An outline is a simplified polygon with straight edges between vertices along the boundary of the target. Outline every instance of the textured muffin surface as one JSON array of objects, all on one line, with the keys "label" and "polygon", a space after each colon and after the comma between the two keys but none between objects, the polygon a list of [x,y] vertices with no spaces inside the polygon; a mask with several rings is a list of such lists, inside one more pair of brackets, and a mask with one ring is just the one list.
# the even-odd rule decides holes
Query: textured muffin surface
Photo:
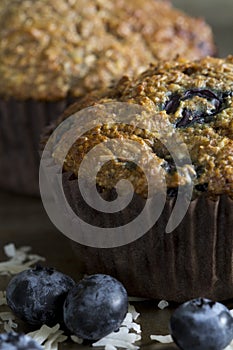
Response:
[{"label": "textured muffin surface", "polygon": [[130,75],[142,72],[148,64],[158,59],[174,58],[179,54],[191,59],[216,54],[211,31],[202,19],[194,19],[172,8],[168,1],[142,0],[116,0],[13,0],[0,7],[0,24],[1,30],[0,53],[0,72],[1,78],[0,95],[21,98],[31,98],[53,100],[65,97],[69,93],[75,96],[79,96],[90,90],[107,86],[115,79],[126,73]]},{"label": "textured muffin surface", "polygon": [[[145,178],[140,169],[140,165],[147,166],[155,181],[155,187],[159,188],[161,176],[165,176],[170,195],[174,195],[178,186],[187,184],[191,178],[194,182],[196,196],[205,192],[211,197],[223,194],[233,197],[233,56],[224,59],[212,58],[208,57],[198,61],[179,60],[159,63],[134,79],[122,78],[116,87],[110,89],[103,94],[91,95],[70,107],[64,114],[64,118],[88,106],[104,106],[110,102],[124,102],[142,106],[148,111],[146,115],[142,113],[139,117],[145,127],[141,129],[125,124],[114,124],[114,116],[102,123],[97,124],[94,129],[90,130],[74,143],[67,155],[64,164],[64,171],[72,171],[77,177],[79,168],[84,156],[89,152],[91,148],[101,142],[105,142],[110,139],[122,139],[125,143],[129,140],[134,140],[143,147],[144,151],[138,153],[138,167],[118,158],[105,164],[97,176],[97,184],[106,189],[114,187],[117,181],[123,178],[129,178],[133,183],[137,193],[146,196],[147,187]],[[178,136],[186,146],[193,165],[184,163],[179,173],[169,152],[158,137],[158,133],[163,136],[164,141],[174,138]],[[54,152],[54,157],[59,161],[61,150],[59,143]],[[61,139],[66,140],[68,134],[65,129]]]}]

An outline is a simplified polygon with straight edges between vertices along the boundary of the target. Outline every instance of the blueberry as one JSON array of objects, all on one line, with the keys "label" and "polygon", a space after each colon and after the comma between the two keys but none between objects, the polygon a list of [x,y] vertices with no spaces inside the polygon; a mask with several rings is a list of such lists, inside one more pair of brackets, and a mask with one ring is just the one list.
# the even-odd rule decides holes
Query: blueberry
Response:
[{"label": "blueberry", "polygon": [[60,272],[57,271],[52,268],[38,266],[35,268],[23,271],[12,278],[6,290],[6,297],[8,305],[19,318],[31,325],[40,326],[43,324],[50,326],[63,322],[63,304],[68,292],[76,283],[69,277]]},{"label": "blueberry", "polygon": [[43,349],[40,345],[27,335],[15,333],[16,332],[10,332],[12,333],[8,333],[0,334],[0,350],[41,350]]},{"label": "blueberry", "polygon": [[102,274],[97,274],[86,277],[77,284],[69,293],[64,304],[64,321],[67,328],[74,334],[81,338],[93,341],[101,338],[118,329],[125,317],[128,309],[128,299],[126,290],[120,282],[114,278],[110,276]]},{"label": "blueberry", "polygon": [[191,89],[184,92],[183,95],[177,93],[172,95],[165,105],[164,108],[168,114],[175,114],[180,105],[181,101],[189,100],[196,96],[198,96],[211,102],[212,106],[211,111],[205,110],[200,106],[196,105],[196,111],[187,109],[189,108],[184,108],[182,112],[182,117],[176,123],[176,128],[187,127],[195,123],[201,124],[210,122],[215,115],[225,108],[225,101],[229,95],[228,91],[219,93],[219,97],[213,92],[207,89]]},{"label": "blueberry", "polygon": [[169,114],[174,114],[177,110],[180,104],[181,99],[181,95],[177,94],[173,94],[167,102],[165,106],[165,111]]},{"label": "blueberry", "polygon": [[198,298],[187,302],[178,307],[176,311],[173,314],[170,321],[170,326],[171,334],[175,343],[183,350],[220,350],[225,348],[233,339],[233,319],[228,309],[223,304],[202,298]]}]

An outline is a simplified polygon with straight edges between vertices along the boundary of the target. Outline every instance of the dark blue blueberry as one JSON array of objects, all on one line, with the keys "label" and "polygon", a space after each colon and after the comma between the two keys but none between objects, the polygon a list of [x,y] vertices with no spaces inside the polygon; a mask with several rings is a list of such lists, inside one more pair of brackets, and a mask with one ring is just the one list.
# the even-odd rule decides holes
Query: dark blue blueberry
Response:
[{"label": "dark blue blueberry", "polygon": [[224,105],[226,98],[231,94],[227,92],[223,92],[219,93],[219,97],[211,91],[207,89],[191,89],[186,91],[183,95],[179,94],[173,94],[170,98],[166,103],[164,108],[168,114],[174,114],[180,106],[181,101],[186,101],[184,100],[190,99],[195,96],[198,96],[207,100],[210,101],[213,107],[211,111],[203,111],[198,104],[195,111],[184,108],[182,112],[182,118],[177,121],[175,126],[178,128],[187,127],[195,123],[201,124],[210,122],[214,116],[227,106]]},{"label": "dark blue blueberry", "polygon": [[168,114],[174,114],[177,110],[180,104],[181,99],[181,95],[177,94],[173,94],[167,102],[165,106],[165,109]]},{"label": "dark blue blueberry", "polygon": [[0,334],[0,350],[43,350],[43,349],[40,345],[27,335],[15,333],[16,332],[12,332],[10,333],[6,333]]},{"label": "dark blue blueberry", "polygon": [[86,277],[82,280],[70,291],[64,304],[64,319],[66,327],[74,334],[86,340],[97,340],[115,331],[119,328],[127,313],[128,307],[128,299],[126,290],[120,282],[114,278],[110,276],[102,274],[97,274]]},{"label": "dark blue blueberry", "polygon": [[183,350],[222,350],[233,340],[233,319],[228,309],[222,304],[203,298],[199,298],[187,302],[178,307],[176,311],[173,314],[170,321],[170,328],[173,339],[178,346]]},{"label": "dark blue blueberry", "polygon": [[21,319],[29,324],[37,326],[41,326],[42,324],[46,324],[52,326],[63,321],[63,304],[68,292],[76,283],[69,277],[51,268],[47,268],[38,266],[36,268],[23,271],[12,278],[7,288],[6,293],[7,303],[14,313]]}]

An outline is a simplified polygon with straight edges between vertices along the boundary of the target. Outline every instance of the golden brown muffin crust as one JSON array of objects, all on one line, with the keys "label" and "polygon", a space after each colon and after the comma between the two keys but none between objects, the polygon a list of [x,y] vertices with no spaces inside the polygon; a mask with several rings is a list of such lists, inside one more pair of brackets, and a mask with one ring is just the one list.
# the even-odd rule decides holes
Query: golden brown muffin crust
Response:
[{"label": "golden brown muffin crust", "polygon": [[171,7],[170,3],[166,1],[144,0],[40,0],[12,0],[0,9],[0,72],[1,78],[0,95],[25,99],[30,98],[52,100],[63,98],[69,93],[75,96],[79,96],[91,90],[101,88],[109,85],[113,79],[117,79],[124,74],[130,75],[142,72],[148,64],[158,59],[174,58],[179,54],[191,59],[199,58],[208,55],[213,55],[215,51],[211,30],[202,19],[194,19]]},{"label": "golden brown muffin crust", "polygon": [[[155,171],[154,178],[157,182],[161,175],[166,177],[167,185],[171,193],[175,193],[177,186],[186,184],[193,178],[195,189],[195,194],[206,192],[213,198],[217,195],[226,194],[233,198],[233,55],[223,59],[219,59],[207,57],[199,61],[182,60],[159,63],[134,79],[124,77],[115,88],[110,89],[104,93],[88,96],[68,109],[62,119],[90,105],[103,106],[109,102],[124,102],[141,105],[150,113],[146,115],[140,115],[145,127],[141,130],[127,125],[110,125],[111,118],[102,125],[98,125],[93,129],[86,133],[82,139],[77,141],[68,152],[64,166],[64,171],[71,171],[77,175],[84,155],[88,153],[93,146],[108,139],[121,138],[126,141],[130,138],[143,145],[146,151],[139,154],[138,164],[144,164],[151,172]],[[112,188],[122,178],[130,178],[137,192],[146,197],[147,186],[138,166],[130,166],[124,161],[117,159],[106,164],[97,176],[97,183],[104,188]],[[151,122],[159,124],[158,132],[170,138],[178,136],[186,145],[192,161],[192,166],[184,163],[179,176],[169,153],[151,130]],[[60,151],[59,146],[54,150],[54,158],[59,160]],[[65,131],[61,137],[65,140],[67,136]],[[109,176],[110,171],[114,175]]]}]

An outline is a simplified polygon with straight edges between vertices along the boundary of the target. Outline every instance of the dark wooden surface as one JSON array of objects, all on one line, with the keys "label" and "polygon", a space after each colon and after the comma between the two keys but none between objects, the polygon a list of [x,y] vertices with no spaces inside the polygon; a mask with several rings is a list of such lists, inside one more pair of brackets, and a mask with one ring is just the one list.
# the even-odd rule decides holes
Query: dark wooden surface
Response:
[{"label": "dark wooden surface", "polygon": [[[28,245],[32,247],[32,253],[40,254],[46,258],[46,264],[54,267],[70,275],[76,280],[80,279],[79,268],[77,261],[71,248],[69,240],[60,233],[57,230],[50,222],[44,210],[41,202],[39,198],[24,197],[8,193],[0,192],[0,261],[5,259],[3,252],[3,246],[8,243],[14,242],[17,247]],[[233,0],[211,0],[207,1],[199,0],[192,1],[182,0],[173,0],[174,5],[183,9],[190,14],[206,18],[213,27],[216,38],[216,42],[219,48],[219,55],[224,56],[228,54],[233,54]],[[139,321],[142,327],[142,331],[143,339],[141,343],[142,347],[148,349],[176,349],[175,345],[163,345],[150,341],[149,334],[167,334],[169,318],[174,308],[174,305],[164,310],[158,310],[156,301],[135,303],[136,308],[141,314]],[[86,346],[69,343],[61,345],[60,349],[87,349]],[[0,277],[0,290],[4,290],[8,281],[6,277]],[[28,331],[27,326],[21,323],[20,330]],[[230,308],[232,304],[230,300],[227,304]],[[0,312],[5,308],[0,307]]]}]

